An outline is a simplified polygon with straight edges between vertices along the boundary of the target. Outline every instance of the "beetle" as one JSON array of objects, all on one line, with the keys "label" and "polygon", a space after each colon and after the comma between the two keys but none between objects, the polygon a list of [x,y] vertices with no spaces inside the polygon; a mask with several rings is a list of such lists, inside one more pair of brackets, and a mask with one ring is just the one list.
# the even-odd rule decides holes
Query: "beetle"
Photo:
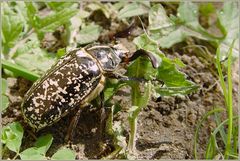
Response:
[{"label": "beetle", "polygon": [[142,50],[139,50],[134,53],[132,57],[128,58],[129,51],[122,44],[117,44],[115,45],[92,45],[82,48],[78,48],[73,50],[58,60],[56,64],[51,67],[39,80],[37,80],[26,94],[22,102],[21,108],[24,119],[29,125],[37,131],[58,121],[63,117],[78,107],[82,108],[86,106],[103,91],[105,82],[107,77],[127,78],[117,73],[117,69],[119,68],[120,64],[127,60],[131,61],[142,55],[145,55],[149,57],[154,68],[159,67],[158,63],[152,54]]}]

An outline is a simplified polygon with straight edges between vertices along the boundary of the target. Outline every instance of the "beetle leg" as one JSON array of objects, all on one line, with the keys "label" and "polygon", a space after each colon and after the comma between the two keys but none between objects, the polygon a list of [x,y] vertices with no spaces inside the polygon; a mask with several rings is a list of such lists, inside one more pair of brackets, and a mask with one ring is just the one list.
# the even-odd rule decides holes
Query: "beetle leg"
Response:
[{"label": "beetle leg", "polygon": [[103,130],[105,126],[106,114],[106,113],[104,105],[104,94],[102,91],[100,94],[100,121],[99,132],[100,136],[99,134],[101,141],[103,138],[103,134],[104,136]]},{"label": "beetle leg", "polygon": [[123,74],[115,73],[110,73],[109,75],[108,73],[108,78],[112,78],[117,79],[121,81],[136,81],[141,82],[145,82],[148,81],[143,78],[130,77],[122,75]]},{"label": "beetle leg", "polygon": [[78,121],[79,120],[82,109],[80,108],[79,108],[76,114],[77,115],[73,115],[75,116],[73,117],[69,126],[68,129],[65,139],[65,142],[72,141],[73,136],[74,132],[75,127],[76,128]]},{"label": "beetle leg", "polygon": [[85,107],[89,106],[91,107],[92,105],[87,103],[82,105],[81,106],[77,111],[77,112],[73,117],[68,128],[68,130],[65,138],[65,142],[72,141],[74,134],[74,130],[76,127],[80,117],[81,112],[84,106]]},{"label": "beetle leg", "polygon": [[142,49],[141,49],[137,50],[137,51],[133,53],[132,57],[126,59],[128,60],[125,60],[130,62],[136,59],[140,56],[147,56],[150,60],[152,64],[152,65],[154,68],[158,68],[160,65],[157,57],[153,54],[149,52]]}]

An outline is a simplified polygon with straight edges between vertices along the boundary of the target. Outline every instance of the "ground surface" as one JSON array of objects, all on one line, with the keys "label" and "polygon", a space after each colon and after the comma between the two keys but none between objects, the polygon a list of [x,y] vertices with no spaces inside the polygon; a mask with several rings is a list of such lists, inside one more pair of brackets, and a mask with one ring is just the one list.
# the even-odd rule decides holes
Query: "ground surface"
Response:
[{"label": "ground surface", "polygon": [[[199,61],[197,57],[193,55],[179,55],[177,52],[168,57],[178,57],[187,65],[183,70],[191,80],[199,84],[201,87],[199,91],[187,96],[165,97],[160,100],[152,100],[148,106],[139,115],[136,148],[136,159],[188,159],[193,158],[193,139],[197,122],[204,114],[215,106],[223,107],[223,96],[219,90],[219,86],[216,82],[216,79],[205,65]],[[97,109],[85,109],[81,114],[72,145],[70,145],[64,142],[64,138],[71,118],[74,113],[66,117],[51,127],[48,127],[36,133],[36,137],[48,133],[54,134],[54,142],[50,150],[49,155],[61,146],[69,146],[77,151],[77,158],[81,159],[88,158],[98,158],[102,148],[99,147],[100,139],[96,129],[99,127],[100,120]],[[21,100],[24,94],[32,84],[24,79],[9,78],[8,81],[11,88],[10,95],[11,104],[6,113],[2,114],[2,120],[3,126],[10,122],[17,120],[23,122],[21,115],[20,108]],[[210,131],[215,127],[215,123],[210,118],[203,126],[198,140],[199,144],[199,154],[203,153],[205,148],[206,142],[209,136]],[[129,95],[127,89],[123,89],[114,98],[115,101],[120,101],[124,108],[115,118],[115,120],[127,120],[127,109],[129,102]],[[237,87],[238,83],[237,66],[237,62],[234,68],[233,78],[234,86],[234,102],[235,112],[237,112]],[[26,148],[34,142],[34,138],[27,132],[25,132],[24,137],[23,144]],[[111,147],[106,147],[104,151],[106,151],[106,154],[112,151]],[[128,125],[127,121],[124,121],[126,130],[128,130]],[[28,128],[30,132],[32,129]]]},{"label": "ground surface", "polygon": [[[188,79],[200,86],[198,91],[186,96],[164,97],[157,99],[152,98],[148,106],[140,114],[138,121],[138,125],[136,146],[136,150],[134,155],[136,159],[193,159],[193,140],[196,129],[196,125],[205,113],[215,107],[224,107],[223,96],[220,90],[220,86],[217,82],[216,71],[213,67],[213,62],[207,63],[198,57],[194,50],[182,50],[188,45],[185,43],[180,43],[165,51],[166,56],[170,58],[180,58],[187,66],[181,69],[186,74]],[[98,130],[100,121],[99,112],[96,108],[87,108],[82,111],[75,133],[72,144],[64,142],[64,138],[66,134],[71,119],[75,112],[73,112],[62,119],[57,123],[38,132],[33,134],[38,136],[49,133],[53,134],[54,140],[52,146],[47,154],[51,156],[59,147],[66,146],[74,149],[77,153],[76,159],[96,159],[107,155],[113,151],[110,138],[100,139]],[[22,150],[31,146],[35,140],[31,133],[31,129],[25,124],[21,115],[20,107],[22,99],[27,90],[31,87],[31,82],[20,78],[8,78],[10,105],[6,112],[2,116],[2,126],[6,125],[11,122],[15,121],[19,121],[26,126],[23,141]],[[129,89],[121,89],[114,98],[114,101],[119,101],[123,108],[114,118],[114,122],[120,120],[124,122],[125,135],[127,138],[129,129],[127,119],[128,115],[127,111],[130,103]],[[198,154],[202,157],[206,147],[206,142],[212,129],[214,129],[216,126],[212,119],[208,119],[201,128],[198,141]],[[238,73],[238,61],[233,67],[233,97],[235,114],[237,111],[237,100],[238,82],[239,78]],[[134,46],[132,42],[128,42],[125,38],[121,41],[130,48]],[[4,158],[12,157],[15,154],[9,153]],[[138,35],[138,28],[133,34]],[[105,147],[100,146],[101,142]]]}]

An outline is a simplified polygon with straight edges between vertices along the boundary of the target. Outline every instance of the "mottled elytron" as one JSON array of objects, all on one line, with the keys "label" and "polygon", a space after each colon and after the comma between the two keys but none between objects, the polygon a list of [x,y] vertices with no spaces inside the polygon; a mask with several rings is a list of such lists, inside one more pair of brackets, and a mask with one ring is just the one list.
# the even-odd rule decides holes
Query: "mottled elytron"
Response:
[{"label": "mottled elytron", "polygon": [[84,107],[92,100],[103,90],[107,74],[113,73],[118,67],[121,62],[128,52],[126,48],[119,44],[118,45],[110,46],[95,45],[88,47],[77,49],[70,52],[58,61],[45,75],[35,82],[25,96],[21,107],[23,115],[28,124],[35,129],[39,130],[56,122],[71,111],[76,108]]}]

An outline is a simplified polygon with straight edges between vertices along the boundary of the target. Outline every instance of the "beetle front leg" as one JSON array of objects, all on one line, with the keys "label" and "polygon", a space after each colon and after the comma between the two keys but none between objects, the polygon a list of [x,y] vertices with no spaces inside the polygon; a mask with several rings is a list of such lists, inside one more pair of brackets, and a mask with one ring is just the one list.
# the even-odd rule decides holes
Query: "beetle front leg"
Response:
[{"label": "beetle front leg", "polygon": [[109,73],[108,76],[108,78],[112,78],[122,81],[134,81],[143,82],[148,81],[143,78],[130,77],[117,73]]},{"label": "beetle front leg", "polygon": [[151,53],[145,50],[141,49],[140,49],[136,51],[135,51],[131,57],[124,61],[128,61],[130,62],[136,59],[140,56],[145,56],[149,58],[152,64],[152,65],[155,69],[159,67],[160,65],[160,61],[159,63],[158,57]]}]

